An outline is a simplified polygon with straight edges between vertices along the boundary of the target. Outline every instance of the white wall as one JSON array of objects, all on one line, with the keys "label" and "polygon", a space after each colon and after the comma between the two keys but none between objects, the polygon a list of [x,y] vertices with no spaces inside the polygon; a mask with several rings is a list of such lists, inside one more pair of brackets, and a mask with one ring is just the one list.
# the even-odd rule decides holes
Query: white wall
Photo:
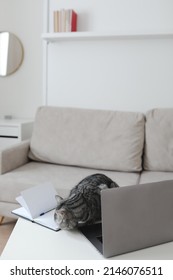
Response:
[{"label": "white wall", "polygon": [[0,31],[9,31],[17,35],[23,43],[24,51],[24,60],[21,66],[17,72],[7,77],[0,77],[0,118],[7,114],[11,114],[15,117],[32,118],[34,117],[37,107],[42,104],[42,42],[41,37],[43,20],[43,0],[0,0]]},{"label": "white wall", "polygon": [[[48,77],[47,104],[52,105],[93,108],[126,110],[145,111],[154,107],[173,107],[173,36],[171,37],[143,39],[100,40],[64,42],[49,44],[48,49]],[[160,32],[171,31],[173,35],[173,19],[171,11],[173,10],[173,0],[89,0],[85,1],[75,0],[50,0],[49,27],[48,31],[52,32],[53,23],[52,16],[53,9],[68,8],[74,8],[78,13],[78,31],[99,31],[138,32],[148,31],[149,32]]]},{"label": "white wall", "polygon": [[[142,40],[116,41],[106,42],[102,41],[63,43],[58,45],[50,44],[48,49],[52,54],[48,65],[50,72],[48,86],[50,97],[49,104],[64,106],[69,106],[116,109],[143,110],[157,106],[172,106],[173,102],[173,39],[158,40],[153,39],[149,41]],[[0,77],[0,117],[10,113],[15,117],[33,117],[38,106],[42,105],[42,42],[40,38],[42,31],[43,4],[44,0],[0,0],[0,30],[8,30],[16,34],[23,42],[25,54],[23,64],[15,74],[5,78]],[[79,31],[89,31],[116,30],[121,31],[134,30],[173,30],[173,19],[172,15],[173,5],[173,0],[59,0],[50,0],[51,9],[67,7],[74,8],[79,14],[78,21]],[[50,32],[52,22],[50,18]]]},{"label": "white wall", "polygon": [[[60,9],[65,8],[71,8],[75,9],[78,13],[78,31],[118,30],[149,29],[164,29],[173,27],[173,16],[172,18],[173,0],[48,0],[50,4],[50,14],[56,8]],[[52,18],[50,16],[49,26],[52,32]]]}]

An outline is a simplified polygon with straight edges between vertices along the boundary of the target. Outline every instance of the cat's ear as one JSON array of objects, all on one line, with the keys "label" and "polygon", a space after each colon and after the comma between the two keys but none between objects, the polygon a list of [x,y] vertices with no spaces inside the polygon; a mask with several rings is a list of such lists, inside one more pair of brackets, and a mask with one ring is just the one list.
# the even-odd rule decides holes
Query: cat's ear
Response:
[{"label": "cat's ear", "polygon": [[58,204],[64,199],[60,196],[59,195],[55,195],[56,200]]}]

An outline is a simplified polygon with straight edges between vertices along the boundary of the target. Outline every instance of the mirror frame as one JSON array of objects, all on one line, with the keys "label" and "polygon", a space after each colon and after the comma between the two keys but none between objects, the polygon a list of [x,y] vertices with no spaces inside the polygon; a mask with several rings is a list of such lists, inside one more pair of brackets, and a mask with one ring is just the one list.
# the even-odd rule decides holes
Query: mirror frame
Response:
[{"label": "mirror frame", "polygon": [[[18,70],[22,63],[24,58],[24,50],[22,42],[20,40],[14,33],[6,31],[1,31],[0,33],[0,77],[6,77],[14,73]],[[18,57],[17,61],[13,61],[15,51],[18,56]],[[1,68],[3,63],[5,64],[6,70],[4,70],[4,74]],[[10,46],[10,36],[12,41]],[[4,57],[6,56],[6,58],[4,61]],[[4,36],[5,42],[3,39]],[[8,68],[8,64],[9,66],[9,71]],[[2,37],[1,35],[3,35],[3,37]],[[11,48],[11,52],[10,50]]]}]

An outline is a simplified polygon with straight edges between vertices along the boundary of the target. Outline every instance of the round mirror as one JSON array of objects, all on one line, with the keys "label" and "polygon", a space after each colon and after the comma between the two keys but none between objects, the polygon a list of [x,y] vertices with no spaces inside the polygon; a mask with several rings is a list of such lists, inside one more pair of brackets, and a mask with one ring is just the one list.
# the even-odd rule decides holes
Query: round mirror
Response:
[{"label": "round mirror", "polygon": [[11,74],[15,72],[20,66],[22,62],[23,58],[23,47],[20,41],[14,34],[7,32],[0,32],[0,76],[6,76]]}]

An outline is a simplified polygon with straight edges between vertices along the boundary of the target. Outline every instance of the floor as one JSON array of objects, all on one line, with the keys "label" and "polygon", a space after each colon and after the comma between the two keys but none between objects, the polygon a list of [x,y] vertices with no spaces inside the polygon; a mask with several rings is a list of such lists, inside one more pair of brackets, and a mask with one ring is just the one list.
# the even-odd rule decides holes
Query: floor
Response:
[{"label": "floor", "polygon": [[16,219],[15,221],[14,219],[5,217],[1,225],[0,226],[0,255],[1,255],[4,248],[9,238],[14,227],[16,223]]}]

